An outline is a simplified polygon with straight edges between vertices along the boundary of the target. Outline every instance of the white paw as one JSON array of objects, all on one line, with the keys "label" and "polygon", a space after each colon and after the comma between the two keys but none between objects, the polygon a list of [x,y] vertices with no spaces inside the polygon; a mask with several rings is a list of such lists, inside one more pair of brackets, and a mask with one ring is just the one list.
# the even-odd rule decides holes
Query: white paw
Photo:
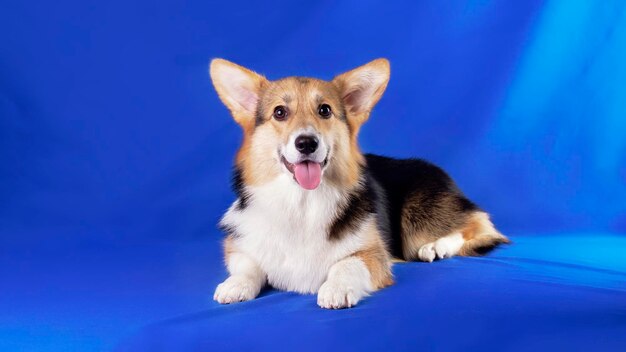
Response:
[{"label": "white paw", "polygon": [[215,291],[213,299],[222,304],[236,303],[250,300],[255,298],[259,294],[260,289],[254,281],[244,276],[231,276],[222,283],[218,285]]},{"label": "white paw", "polygon": [[317,303],[320,307],[328,309],[335,309],[348,308],[356,305],[363,295],[356,292],[352,288],[340,283],[326,281],[320,288],[318,292]]},{"label": "white paw", "polygon": [[418,254],[420,260],[428,262],[432,262],[435,258],[440,259],[449,258],[459,253],[460,250],[464,243],[464,240],[461,234],[453,234],[441,238],[436,241],[424,245],[419,249]]},{"label": "white paw", "polygon": [[435,259],[436,255],[434,247],[434,242],[423,245],[420,249],[419,248],[418,255],[420,260],[427,262],[431,262]]}]

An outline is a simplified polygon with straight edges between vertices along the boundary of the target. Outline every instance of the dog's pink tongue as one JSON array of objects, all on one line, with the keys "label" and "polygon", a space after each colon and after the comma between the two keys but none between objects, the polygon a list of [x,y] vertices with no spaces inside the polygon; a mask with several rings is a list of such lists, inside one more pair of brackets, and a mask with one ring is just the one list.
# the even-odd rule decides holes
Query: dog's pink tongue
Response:
[{"label": "dog's pink tongue", "polygon": [[319,163],[308,161],[303,161],[305,162],[298,163],[294,165],[294,173],[296,180],[300,186],[308,190],[312,190],[318,187],[321,181],[321,166]]}]

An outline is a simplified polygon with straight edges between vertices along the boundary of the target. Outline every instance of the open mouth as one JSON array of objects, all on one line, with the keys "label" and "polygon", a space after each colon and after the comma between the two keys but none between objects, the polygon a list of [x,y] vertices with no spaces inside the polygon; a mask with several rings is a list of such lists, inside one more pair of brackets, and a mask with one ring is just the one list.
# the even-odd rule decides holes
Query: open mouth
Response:
[{"label": "open mouth", "polygon": [[284,156],[281,156],[281,160],[287,169],[294,176],[294,180],[303,188],[309,190],[313,190],[317,188],[321,182],[322,169],[328,164],[328,157],[326,157],[324,161],[320,163],[310,160],[306,160],[296,163],[289,163]]}]

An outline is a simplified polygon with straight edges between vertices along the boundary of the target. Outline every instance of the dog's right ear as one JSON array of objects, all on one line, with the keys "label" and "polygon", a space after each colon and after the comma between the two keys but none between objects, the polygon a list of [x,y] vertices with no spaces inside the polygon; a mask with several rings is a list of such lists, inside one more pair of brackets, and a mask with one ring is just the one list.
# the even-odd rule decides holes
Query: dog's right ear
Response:
[{"label": "dog's right ear", "polygon": [[233,117],[237,123],[244,127],[246,127],[253,123],[257,109],[261,89],[266,86],[268,82],[266,78],[254,72],[243,67],[223,59],[213,59],[210,64],[210,75],[214,86],[221,100],[231,112]]}]

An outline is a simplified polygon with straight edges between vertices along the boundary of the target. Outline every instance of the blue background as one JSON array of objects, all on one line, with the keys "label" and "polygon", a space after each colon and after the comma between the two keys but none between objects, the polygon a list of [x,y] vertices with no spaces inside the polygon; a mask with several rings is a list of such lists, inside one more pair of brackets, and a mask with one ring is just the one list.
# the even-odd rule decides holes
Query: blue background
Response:
[{"label": "blue background", "polygon": [[[523,244],[498,253],[509,257],[533,253],[548,240],[551,248],[542,250],[546,257],[563,250],[565,263],[588,251],[585,242],[578,247],[565,246],[569,235],[596,242],[592,256],[577,263],[626,273],[614,246],[622,246],[626,225],[626,5],[621,1],[412,1],[344,1],[248,3],[240,1],[1,1],[0,6],[0,345],[4,349],[111,348],[123,337],[149,323],[209,309],[218,310],[212,322],[236,307],[219,308],[209,300],[214,286],[225,277],[218,244],[221,236],[214,225],[234,197],[229,189],[230,165],[242,135],[211,87],[207,71],[209,59],[221,56],[275,79],[292,74],[328,78],[381,56],[390,59],[393,71],[388,89],[360,134],[363,151],[401,157],[420,156],[447,169],[469,197],[491,213],[499,229]],[[591,277],[586,284],[621,291],[621,295],[598,300],[618,305],[608,310],[622,314],[600,324],[614,329],[626,326],[625,287],[590,275],[568,274],[567,278]],[[412,264],[396,271],[398,277],[429,275],[426,267]],[[314,308],[314,297],[284,296],[288,299]],[[472,265],[476,259],[453,259],[448,265]],[[517,293],[535,292],[532,287],[521,287]],[[494,293],[503,283],[493,280]],[[281,293],[267,296],[280,301]],[[607,239],[597,245],[595,237]]]}]

